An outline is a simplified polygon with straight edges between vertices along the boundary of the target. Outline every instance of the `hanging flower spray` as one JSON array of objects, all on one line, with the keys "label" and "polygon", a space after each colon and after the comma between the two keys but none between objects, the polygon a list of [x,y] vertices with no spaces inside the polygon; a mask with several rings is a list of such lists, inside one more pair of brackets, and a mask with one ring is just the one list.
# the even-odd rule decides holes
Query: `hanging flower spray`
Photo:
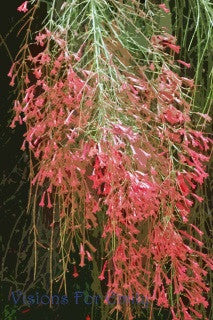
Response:
[{"label": "hanging flower spray", "polygon": [[[121,2],[116,0],[108,1],[87,0],[78,5],[72,0],[62,3],[61,8],[56,10],[54,0],[49,12],[49,23],[36,35],[35,42],[41,51],[34,56],[29,47],[24,49],[24,61],[18,57],[10,71],[11,85],[22,76],[22,86],[14,105],[15,116],[11,125],[13,129],[17,122],[26,124],[22,149],[28,148],[31,156],[30,167],[31,186],[30,201],[34,202],[33,217],[34,224],[35,276],[37,268],[37,242],[36,211],[47,207],[52,213],[51,232],[59,228],[60,239],[58,244],[62,258],[64,270],[60,278],[66,289],[66,271],[75,245],[79,247],[79,266],[83,268],[88,262],[94,260],[99,249],[90,239],[90,235],[96,228],[104,246],[103,265],[98,261],[100,272],[96,281],[107,281],[108,294],[126,295],[131,299],[136,292],[161,307],[170,308],[174,319],[194,319],[202,317],[195,306],[208,304],[203,294],[210,289],[205,283],[206,267],[213,268],[212,260],[203,251],[202,232],[194,225],[198,237],[193,237],[186,229],[191,208],[195,202],[204,200],[196,194],[197,185],[202,185],[207,176],[205,164],[209,159],[210,140],[204,133],[193,128],[190,94],[195,88],[192,80],[178,75],[178,68],[174,57],[181,51],[174,37],[157,28],[157,23],[149,12],[170,11],[163,5],[157,6],[149,2],[144,6],[137,1]],[[126,319],[134,319],[131,304],[120,305],[119,300],[112,311],[121,310]],[[27,1],[17,9],[26,12]],[[186,67],[191,67],[187,62],[176,60]],[[50,255],[57,249],[51,243]],[[73,277],[79,276],[75,265]]]}]

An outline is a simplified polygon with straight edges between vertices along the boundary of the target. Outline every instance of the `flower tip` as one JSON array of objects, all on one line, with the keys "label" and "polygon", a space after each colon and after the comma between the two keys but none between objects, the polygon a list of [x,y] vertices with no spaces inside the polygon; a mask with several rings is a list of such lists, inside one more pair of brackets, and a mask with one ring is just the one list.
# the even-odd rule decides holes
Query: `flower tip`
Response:
[{"label": "flower tip", "polygon": [[40,207],[44,207],[44,203],[42,202],[40,202],[39,205]]},{"label": "flower tip", "polygon": [[76,278],[80,275],[76,272],[77,273],[73,273],[73,277]]},{"label": "flower tip", "polygon": [[12,122],[12,125],[11,123],[9,127],[12,129],[14,129],[16,127],[14,122],[13,124]]},{"label": "flower tip", "polygon": [[26,1],[22,3],[17,9],[17,11],[26,13],[28,11],[27,4],[28,6],[28,1]]}]

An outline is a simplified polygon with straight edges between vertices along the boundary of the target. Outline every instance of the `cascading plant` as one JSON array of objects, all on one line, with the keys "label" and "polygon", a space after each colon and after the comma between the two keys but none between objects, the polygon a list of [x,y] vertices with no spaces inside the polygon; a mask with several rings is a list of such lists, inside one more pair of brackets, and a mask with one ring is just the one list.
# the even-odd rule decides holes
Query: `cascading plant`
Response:
[{"label": "cascading plant", "polygon": [[[32,228],[34,235],[34,280],[37,272],[39,261],[38,251],[40,245],[44,247],[37,223],[42,211],[47,208],[50,219],[49,270],[51,295],[55,282],[60,280],[67,293],[66,274],[75,250],[79,249],[79,265],[82,269],[88,260],[98,266],[99,274],[94,273],[95,283],[107,282],[103,291],[108,299],[112,294],[126,296],[131,299],[138,293],[150,301],[150,318],[155,304],[159,307],[170,308],[173,320],[182,319],[186,320],[203,318],[197,307],[208,304],[204,296],[209,289],[205,282],[206,268],[213,268],[212,260],[203,251],[202,233],[197,226],[190,224],[191,228],[197,232],[197,239],[186,231],[191,208],[195,201],[202,201],[194,189],[203,184],[207,176],[205,164],[209,159],[208,154],[212,140],[204,133],[193,128],[191,111],[192,91],[196,90],[193,80],[180,76],[178,64],[189,67],[188,63],[177,59],[180,48],[176,43],[176,38],[159,27],[155,17],[163,12],[169,14],[169,10],[163,3],[159,6],[147,0],[143,5],[139,1],[97,0],[69,1],[48,1],[48,16],[45,23],[35,37],[35,43],[39,50],[35,55],[28,44],[30,33],[26,38],[26,43],[20,51],[10,70],[11,85],[20,88],[14,104],[15,116],[11,125],[13,129],[17,122],[26,126],[22,149],[28,148],[30,155],[30,173],[31,185],[28,210],[32,212]],[[134,319],[132,303],[121,304],[119,298],[103,318],[116,311],[117,316],[122,313],[125,319]],[[31,13],[35,13],[41,1],[26,1],[17,9],[29,15],[28,7],[32,6]],[[59,251],[62,272],[58,275],[53,272],[54,251]],[[100,240],[101,248],[95,244],[95,237]],[[209,116],[200,113],[204,120],[210,120]],[[73,277],[78,277],[76,264]]]}]

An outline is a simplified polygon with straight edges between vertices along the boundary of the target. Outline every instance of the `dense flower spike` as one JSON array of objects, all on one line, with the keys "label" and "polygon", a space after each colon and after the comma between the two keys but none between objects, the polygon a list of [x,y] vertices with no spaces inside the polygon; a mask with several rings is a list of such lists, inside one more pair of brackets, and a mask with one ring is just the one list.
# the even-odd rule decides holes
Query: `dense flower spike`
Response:
[{"label": "dense flower spike", "polygon": [[[10,127],[14,128],[16,122],[25,123],[27,128],[22,149],[27,145],[34,157],[32,187],[37,186],[41,192],[39,205],[55,212],[59,222],[63,225],[72,248],[76,236],[79,247],[80,267],[94,260],[96,249],[87,237],[90,230],[100,228],[106,254],[97,279],[107,281],[107,296],[113,294],[128,296],[131,300],[137,292],[161,307],[170,308],[174,320],[200,318],[200,313],[193,307],[202,304],[205,308],[208,304],[202,293],[209,291],[205,281],[206,272],[203,268],[205,264],[212,268],[212,263],[208,256],[202,252],[203,242],[186,231],[190,210],[196,200],[203,201],[202,197],[196,195],[195,190],[197,186],[202,184],[207,176],[205,165],[209,158],[206,154],[209,150],[211,141],[205,134],[192,128],[189,92],[194,87],[193,80],[179,76],[170,65],[175,63],[173,54],[180,51],[175,38],[167,33],[150,36],[150,52],[155,52],[166,58],[164,63],[154,62],[142,67],[127,68],[129,61],[123,59],[123,50],[118,39],[117,48],[109,45],[107,37],[103,39],[100,47],[90,46],[89,40],[83,42],[77,50],[70,50],[67,31],[62,28],[56,32],[46,29],[36,36],[36,42],[42,51],[34,57],[31,53],[26,59],[29,71],[25,75],[25,89],[23,97],[15,101],[14,106],[15,116]],[[118,300],[114,310],[122,310],[127,319],[134,319],[129,304],[121,305]],[[87,52],[94,51],[95,62],[82,67],[85,56]],[[18,64],[14,63],[9,74],[13,86],[18,73]],[[189,225],[202,237],[202,233],[194,224]],[[185,61],[177,60],[182,66],[191,67]],[[79,274],[75,265],[73,277],[77,278]],[[163,4],[158,7],[169,13],[167,7]],[[148,79],[150,71],[154,73],[152,80]],[[93,25],[95,32],[99,29]]]}]

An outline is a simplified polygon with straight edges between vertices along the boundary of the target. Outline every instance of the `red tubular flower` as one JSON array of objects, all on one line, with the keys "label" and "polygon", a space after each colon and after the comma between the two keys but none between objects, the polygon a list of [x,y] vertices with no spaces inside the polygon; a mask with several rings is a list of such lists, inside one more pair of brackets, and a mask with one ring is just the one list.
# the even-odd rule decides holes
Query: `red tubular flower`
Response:
[{"label": "red tubular flower", "polygon": [[46,194],[45,190],[42,195],[41,202],[40,200],[39,206],[44,207],[45,205],[44,201],[45,197],[45,192]]},{"label": "red tubular flower", "polygon": [[89,261],[92,261],[93,259],[91,255],[88,251],[86,251],[87,257]]},{"label": "red tubular flower", "polygon": [[98,277],[101,281],[105,279],[105,276],[104,275],[107,264],[107,261],[105,261],[102,271],[99,277]]},{"label": "red tubular flower", "polygon": [[164,42],[164,44],[176,53],[178,54],[180,50],[180,46],[167,42]]},{"label": "red tubular flower", "polygon": [[17,11],[26,13],[28,11],[27,4],[28,6],[28,1],[26,1],[22,3],[17,9]]},{"label": "red tubular flower", "polygon": [[50,195],[48,191],[47,195],[48,199],[48,203],[47,207],[50,208],[51,208],[54,206],[51,204]]},{"label": "red tubular flower", "polygon": [[78,274],[76,265],[74,265],[74,268],[73,277],[76,278],[80,275]]},{"label": "red tubular flower", "polygon": [[181,60],[178,60],[176,61],[188,68],[192,67],[191,66],[190,63],[187,63]]},{"label": "red tubular flower", "polygon": [[8,77],[12,78],[13,74],[14,66],[15,68],[15,63],[13,63],[7,75]]},{"label": "red tubular flower", "polygon": [[81,260],[79,266],[83,267],[84,266],[85,266],[84,260],[85,258],[85,251],[83,245],[84,244],[80,244],[80,254]]}]

